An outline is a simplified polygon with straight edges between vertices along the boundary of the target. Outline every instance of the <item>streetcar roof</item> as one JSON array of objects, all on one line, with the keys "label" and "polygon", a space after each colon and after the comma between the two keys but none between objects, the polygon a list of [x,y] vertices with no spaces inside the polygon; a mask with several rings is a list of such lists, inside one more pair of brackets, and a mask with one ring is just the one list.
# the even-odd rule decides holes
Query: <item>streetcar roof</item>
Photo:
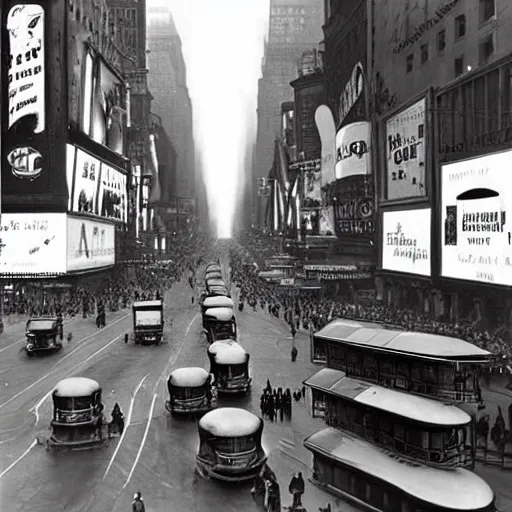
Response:
[{"label": "streetcar roof", "polygon": [[444,426],[454,426],[465,425],[471,423],[471,417],[465,412],[452,404],[447,404],[428,398],[418,396],[379,386],[346,376],[345,372],[324,368],[317,372],[303,383],[309,387],[323,391],[327,393],[349,399],[367,406],[384,411],[425,424]]},{"label": "streetcar roof", "polygon": [[205,273],[205,280],[216,278],[222,279],[222,272],[219,270],[212,270]]},{"label": "streetcar roof", "polygon": [[158,308],[162,307],[164,301],[160,300],[149,300],[147,301],[138,301],[133,303],[133,308],[137,309],[138,308],[153,308],[157,307]]},{"label": "streetcar roof", "polygon": [[211,277],[210,277],[205,279],[208,286],[225,286],[225,282],[221,279],[223,278]]},{"label": "streetcar roof", "polygon": [[206,269],[209,269],[211,267],[216,267],[220,268],[220,263],[217,261],[211,261],[206,265]]},{"label": "streetcar roof", "polygon": [[204,385],[208,378],[209,374],[205,369],[198,367],[186,367],[174,370],[170,375],[168,380],[169,384],[179,387],[198,387]]},{"label": "streetcar roof", "polygon": [[362,327],[347,325],[344,319],[342,323],[335,321],[330,323],[315,334],[316,337],[327,338],[349,344],[397,352],[408,353],[412,355],[445,358],[470,357],[490,357],[489,352],[461,339],[445,336],[427,333],[394,330],[381,327],[375,324],[367,324],[361,321]]},{"label": "streetcar roof", "polygon": [[205,298],[202,304],[203,307],[208,308],[219,307],[223,307],[234,308],[234,303],[232,299],[228,297],[224,296],[213,296]]},{"label": "streetcar roof", "polygon": [[233,340],[220,340],[211,344],[208,350],[209,353],[214,355],[216,363],[221,364],[241,364],[246,362],[246,352],[240,344]]},{"label": "streetcar roof", "polygon": [[55,396],[69,398],[90,396],[101,389],[100,385],[95,380],[84,377],[72,377],[60,381],[56,386],[53,393]]},{"label": "streetcar roof", "polygon": [[222,437],[239,437],[253,434],[258,431],[261,425],[261,419],[257,416],[248,411],[238,408],[226,407],[213,410],[204,415],[199,422],[200,427],[215,436]]},{"label": "streetcar roof", "polygon": [[206,317],[210,317],[220,321],[229,321],[233,319],[234,313],[232,308],[224,307],[218,307],[212,308],[207,309],[204,313]]},{"label": "streetcar roof", "polygon": [[485,481],[471,471],[460,468],[445,470],[410,462],[395,456],[388,455],[384,450],[363,440],[333,428],[326,428],[305,439],[304,446],[312,451],[326,455],[342,463],[388,483],[393,486],[418,499],[443,508],[462,511],[482,509],[490,505],[494,498],[493,491]]}]

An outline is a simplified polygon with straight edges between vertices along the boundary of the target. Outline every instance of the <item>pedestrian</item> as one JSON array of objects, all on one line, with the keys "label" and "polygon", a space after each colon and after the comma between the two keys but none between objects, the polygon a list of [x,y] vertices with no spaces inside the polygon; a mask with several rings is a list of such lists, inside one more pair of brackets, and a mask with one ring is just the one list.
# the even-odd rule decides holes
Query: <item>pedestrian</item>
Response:
[{"label": "pedestrian", "polygon": [[132,512],[145,512],[145,505],[143,501],[142,496],[140,491],[138,491],[138,492],[134,494],[134,498],[132,504]]},{"label": "pedestrian", "polygon": [[294,345],[291,350],[291,361],[295,363],[298,355],[298,351],[296,347]]},{"label": "pedestrian", "polygon": [[305,483],[301,472],[300,472],[293,475],[289,485],[289,491],[291,495],[292,493],[293,498],[292,507],[298,508],[303,506],[301,500],[305,490]]},{"label": "pedestrian", "polygon": [[191,298],[191,303],[193,306],[195,298],[193,295]]}]

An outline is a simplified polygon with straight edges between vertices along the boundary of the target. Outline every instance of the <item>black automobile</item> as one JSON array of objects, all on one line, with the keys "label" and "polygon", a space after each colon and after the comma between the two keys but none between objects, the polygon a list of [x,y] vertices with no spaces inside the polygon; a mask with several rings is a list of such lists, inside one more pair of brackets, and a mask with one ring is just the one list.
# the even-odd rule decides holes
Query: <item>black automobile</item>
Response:
[{"label": "black automobile", "polygon": [[38,317],[29,319],[26,325],[26,344],[25,349],[28,356],[32,356],[35,353],[43,351],[57,351],[62,348],[63,330],[62,320],[57,317]]}]

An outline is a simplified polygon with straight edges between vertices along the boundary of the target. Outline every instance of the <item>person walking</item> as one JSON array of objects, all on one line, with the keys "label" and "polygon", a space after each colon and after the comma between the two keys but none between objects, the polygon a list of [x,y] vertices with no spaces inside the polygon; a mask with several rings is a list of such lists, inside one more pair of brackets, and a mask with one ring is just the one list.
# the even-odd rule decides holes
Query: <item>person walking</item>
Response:
[{"label": "person walking", "polygon": [[140,491],[138,491],[138,492],[134,494],[134,498],[132,504],[132,512],[145,512],[145,505],[143,501],[142,496]]},{"label": "person walking", "polygon": [[301,500],[305,490],[305,483],[301,472],[300,472],[293,475],[289,485],[289,491],[291,495],[292,493],[293,498],[292,507],[294,508],[298,508],[302,507],[302,502]]}]

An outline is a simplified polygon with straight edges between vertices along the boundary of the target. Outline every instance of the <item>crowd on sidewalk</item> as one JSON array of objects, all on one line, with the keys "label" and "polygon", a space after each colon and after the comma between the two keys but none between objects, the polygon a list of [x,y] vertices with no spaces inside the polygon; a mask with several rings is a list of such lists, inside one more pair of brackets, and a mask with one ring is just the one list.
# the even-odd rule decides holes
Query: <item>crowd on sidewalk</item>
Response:
[{"label": "crowd on sidewalk", "polygon": [[382,323],[413,331],[418,331],[454,337],[463,339],[491,352],[497,356],[512,359],[512,349],[508,335],[503,328],[496,331],[480,330],[470,321],[455,324],[447,323],[434,319],[428,315],[414,310],[390,307],[377,303],[364,305],[352,303],[348,299],[320,297],[310,291],[280,287],[269,283],[258,277],[258,267],[250,264],[258,260],[261,268],[262,260],[267,259],[278,252],[278,239],[252,233],[242,233],[232,246],[231,253],[232,280],[240,287],[240,302],[254,308],[258,305],[277,316],[283,309],[284,317],[293,329],[318,330],[335,318],[343,318]]}]

